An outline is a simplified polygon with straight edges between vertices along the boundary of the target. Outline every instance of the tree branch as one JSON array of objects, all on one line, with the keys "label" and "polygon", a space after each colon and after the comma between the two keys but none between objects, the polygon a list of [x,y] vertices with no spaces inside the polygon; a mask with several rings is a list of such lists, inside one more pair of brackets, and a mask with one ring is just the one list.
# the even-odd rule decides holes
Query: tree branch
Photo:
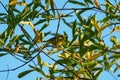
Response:
[{"label": "tree branch", "polygon": [[15,68],[14,68],[7,70],[0,70],[0,72],[13,71],[14,71],[26,65],[30,62],[40,54],[40,52],[37,53],[37,54],[28,61],[21,65]]}]

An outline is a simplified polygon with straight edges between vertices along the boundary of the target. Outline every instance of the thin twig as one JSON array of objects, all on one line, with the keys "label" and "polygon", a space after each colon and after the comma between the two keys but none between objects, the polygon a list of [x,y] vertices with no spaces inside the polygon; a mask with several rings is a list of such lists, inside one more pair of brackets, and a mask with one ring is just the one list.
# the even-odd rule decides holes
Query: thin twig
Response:
[{"label": "thin twig", "polygon": [[[0,72],[11,71],[17,70],[18,69],[22,67],[33,60],[35,57],[34,57],[30,60],[27,62],[25,62],[20,59],[15,57],[17,60],[24,62],[24,64],[12,69],[6,70],[1,70]],[[0,0],[0,4],[1,3],[3,7],[10,16],[11,16],[7,9],[6,8]],[[20,27],[22,26],[18,24]],[[40,52],[39,51],[39,53],[40,53]]]},{"label": "thin twig", "polygon": [[10,53],[11,56],[20,61],[24,63],[25,63],[27,62],[23,60]]},{"label": "thin twig", "polygon": [[10,13],[8,11],[2,2],[1,1],[1,0],[0,1],[0,3],[8,14]]},{"label": "thin twig", "polygon": [[[57,7],[55,3],[54,0],[51,1],[53,2],[54,5],[57,12],[57,13],[59,17],[58,18],[57,30],[56,30],[56,35],[55,36],[58,36],[59,27],[60,27],[60,19],[61,19],[60,14]],[[57,42],[57,41],[56,41]],[[56,44],[57,44],[57,43]]]},{"label": "thin twig", "polygon": [[[4,51],[8,53],[13,57],[18,60],[24,63],[26,62],[21,59],[12,54],[13,53],[7,52],[7,49],[3,48],[2,50],[0,47],[0,51],[3,52],[4,52]],[[12,51],[12,50],[11,49],[11,51]]]},{"label": "thin twig", "polygon": [[[9,72],[8,70],[7,73],[6,80],[8,80]],[[8,69],[9,71],[9,66],[7,64]]]},{"label": "thin twig", "polygon": [[13,71],[14,71],[26,65],[30,62],[40,54],[40,52],[37,53],[37,54],[28,61],[25,63],[15,68],[14,68],[7,70],[0,70],[0,72]]}]

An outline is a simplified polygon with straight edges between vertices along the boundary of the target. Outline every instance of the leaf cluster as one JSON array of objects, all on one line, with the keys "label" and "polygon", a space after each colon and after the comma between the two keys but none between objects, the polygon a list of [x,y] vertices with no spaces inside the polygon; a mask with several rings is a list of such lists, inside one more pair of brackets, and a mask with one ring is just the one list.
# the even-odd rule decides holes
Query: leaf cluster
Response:
[{"label": "leaf cluster", "polygon": [[[35,71],[47,78],[58,80],[70,80],[74,79],[78,80],[82,79],[89,80],[97,80],[99,76],[103,71],[108,70],[112,72],[114,73],[119,70],[120,66],[119,62],[118,62],[120,58],[120,42],[117,35],[111,36],[111,35],[116,32],[120,31],[120,27],[119,8],[120,3],[115,0],[115,4],[112,3],[108,0],[103,4],[102,4],[97,0],[91,1],[93,0],[82,0],[84,1],[76,0],[69,0],[64,4],[63,8],[58,8],[54,0],[32,0],[32,1],[28,3],[24,0],[20,2],[17,0],[9,0],[8,7],[6,8],[2,2],[1,0],[0,2],[1,4],[6,11],[7,12],[0,12],[0,25],[6,25],[6,29],[1,32],[0,35],[0,57],[4,56],[8,54],[14,55],[14,58],[16,58],[21,61],[24,62],[24,65],[28,64],[28,63],[33,61],[35,65],[29,64],[30,69],[20,73],[17,77],[21,78],[30,73],[34,71]],[[61,33],[64,37],[65,35],[64,40],[61,40],[63,44],[55,47],[54,48],[55,44],[50,44],[45,41],[46,37],[52,35],[57,38]],[[54,26],[49,30],[49,26],[51,26],[53,21],[57,21],[58,26],[57,27],[56,33],[52,33]],[[60,24],[64,24],[66,28],[71,30],[71,32],[65,31],[63,29],[63,35],[61,31],[60,33],[58,28],[61,28]],[[65,5],[68,4],[80,6],[80,8],[65,8]],[[106,42],[106,38],[110,40],[111,45]],[[70,10],[70,13],[65,12],[63,15],[62,11],[67,11],[65,10]],[[48,59],[48,61],[43,60],[46,56]],[[47,68],[48,70],[46,73],[43,68]],[[103,14],[99,20],[100,13]],[[111,70],[114,65],[115,69],[112,71]],[[88,15],[84,17],[82,16],[87,13]],[[53,41],[57,42],[58,38]],[[73,18],[72,20],[68,20],[69,18]],[[38,60],[34,62],[33,59],[34,59]],[[21,7],[20,10],[17,6]],[[52,59],[53,63],[50,62]],[[108,31],[107,33],[104,31]],[[107,37],[110,36],[110,38]],[[120,75],[119,73],[118,76]]]}]

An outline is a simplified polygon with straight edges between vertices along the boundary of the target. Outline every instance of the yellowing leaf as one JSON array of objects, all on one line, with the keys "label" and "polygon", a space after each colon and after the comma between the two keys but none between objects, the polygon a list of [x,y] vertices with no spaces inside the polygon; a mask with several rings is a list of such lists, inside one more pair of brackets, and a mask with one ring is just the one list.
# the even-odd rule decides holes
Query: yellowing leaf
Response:
[{"label": "yellowing leaf", "polygon": [[110,34],[116,31],[120,31],[120,26],[118,26],[114,28],[109,34]]},{"label": "yellowing leaf", "polygon": [[101,31],[110,26],[112,24],[110,22],[106,22],[106,23],[102,25],[101,30]]},{"label": "yellowing leaf", "polygon": [[32,22],[28,21],[23,21],[25,22],[20,22],[20,24],[25,24],[31,26],[33,28],[34,28],[34,24]]},{"label": "yellowing leaf", "polygon": [[56,63],[53,65],[53,69],[56,70],[57,70],[58,66],[58,63]]},{"label": "yellowing leaf", "polygon": [[101,27],[100,27],[99,23],[98,23],[94,20],[92,18],[91,23],[91,24],[95,26],[95,28],[99,31],[101,31]]},{"label": "yellowing leaf", "polygon": [[4,46],[4,41],[0,39],[0,47],[3,46]]},{"label": "yellowing leaf", "polygon": [[77,74],[80,74],[86,71],[87,70],[82,67],[78,72]]},{"label": "yellowing leaf", "polygon": [[8,4],[11,6],[18,4],[21,6],[26,6],[26,2],[25,1],[21,2],[18,2],[18,0],[13,0]]},{"label": "yellowing leaf", "polygon": [[21,6],[26,6],[27,5],[26,2],[19,2],[18,4]]},{"label": "yellowing leaf", "polygon": [[43,42],[44,40],[44,33],[42,31],[40,34],[40,41]]},{"label": "yellowing leaf", "polygon": [[110,41],[116,45],[119,43],[119,42],[116,36],[112,36],[110,39]]},{"label": "yellowing leaf", "polygon": [[35,34],[35,36],[34,41],[38,43],[39,43],[44,41],[44,33],[42,32],[38,33],[38,32],[34,27],[33,30]]},{"label": "yellowing leaf", "polygon": [[12,0],[9,4],[10,6],[15,5],[19,3],[18,0]]},{"label": "yellowing leaf", "polygon": [[37,58],[38,63],[41,68],[43,64],[43,63],[41,59],[40,55],[38,55]]},{"label": "yellowing leaf", "polygon": [[120,31],[120,26],[118,26],[113,30],[116,31]]},{"label": "yellowing leaf", "polygon": [[100,6],[98,0],[94,0],[94,3],[96,7],[100,9]]},{"label": "yellowing leaf", "polygon": [[54,79],[55,80],[66,80],[61,76],[59,76]]},{"label": "yellowing leaf", "polygon": [[115,44],[114,49],[120,49],[120,44],[116,45]]},{"label": "yellowing leaf", "polygon": [[33,30],[35,34],[38,39],[40,38],[38,31],[34,28],[33,29]]},{"label": "yellowing leaf", "polygon": [[14,54],[17,54],[19,50],[19,44],[17,44],[16,43],[15,48]]},{"label": "yellowing leaf", "polygon": [[90,52],[86,52],[85,56],[87,59],[90,58]]},{"label": "yellowing leaf", "polygon": [[101,53],[97,53],[99,54],[95,54],[89,58],[88,57],[88,61],[96,60],[100,55],[101,57]]},{"label": "yellowing leaf", "polygon": [[58,57],[63,58],[68,58],[69,56],[69,55],[65,53],[63,54],[58,54]]},{"label": "yellowing leaf", "polygon": [[43,62],[43,65],[48,67],[50,68],[54,67],[52,65],[46,62]]}]

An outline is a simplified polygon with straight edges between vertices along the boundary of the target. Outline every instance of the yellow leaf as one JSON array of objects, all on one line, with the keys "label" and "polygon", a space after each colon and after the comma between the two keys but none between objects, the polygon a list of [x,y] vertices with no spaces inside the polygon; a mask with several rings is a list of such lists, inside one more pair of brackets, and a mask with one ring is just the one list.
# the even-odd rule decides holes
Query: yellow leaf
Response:
[{"label": "yellow leaf", "polygon": [[26,6],[27,5],[26,2],[19,2],[18,4],[21,6]]},{"label": "yellow leaf", "polygon": [[15,5],[19,3],[18,0],[12,0],[9,4],[10,6]]},{"label": "yellow leaf", "polygon": [[50,64],[46,62],[43,62],[43,65],[49,67],[49,68],[53,68],[54,67]]},{"label": "yellow leaf", "polygon": [[35,34],[38,39],[40,38],[38,31],[34,28],[33,29],[33,30]]},{"label": "yellow leaf", "polygon": [[120,31],[120,26],[117,26],[114,31]]},{"label": "yellow leaf", "polygon": [[32,22],[28,21],[23,21],[25,22],[20,22],[20,24],[25,24],[31,26],[33,28],[34,28],[34,24]]},{"label": "yellow leaf", "polygon": [[18,0],[12,0],[9,4],[10,6],[18,4],[21,6],[26,6],[26,2],[25,1],[21,2],[18,2]]},{"label": "yellow leaf", "polygon": [[99,54],[95,54],[89,58],[88,57],[88,61],[96,60],[101,54],[102,53],[97,53]]},{"label": "yellow leaf", "polygon": [[38,32],[34,27],[33,30],[35,34],[35,36],[34,41],[38,43],[39,43],[44,41],[44,33],[42,32],[38,33]]},{"label": "yellow leaf", "polygon": [[110,22],[106,22],[106,23],[102,25],[101,30],[101,31],[110,26],[112,24]]},{"label": "yellow leaf", "polygon": [[16,43],[15,48],[14,54],[17,54],[19,50],[19,44],[17,44]]},{"label": "yellow leaf", "polygon": [[54,79],[55,80],[63,80],[65,79],[61,76],[59,76]]},{"label": "yellow leaf", "polygon": [[100,9],[100,6],[98,0],[94,0],[94,3],[96,7]]},{"label": "yellow leaf", "polygon": [[114,49],[120,49],[120,44],[116,45],[115,44]]},{"label": "yellow leaf", "polygon": [[87,70],[82,67],[78,72],[77,74],[81,74]]},{"label": "yellow leaf", "polygon": [[58,67],[58,63],[55,63],[53,66],[53,70],[57,70]]},{"label": "yellow leaf", "polygon": [[101,31],[101,27],[99,25],[99,23],[98,23],[94,20],[92,18],[91,23],[94,27],[95,25],[95,28],[99,31]]},{"label": "yellow leaf", "polygon": [[66,58],[65,59],[69,57],[70,57],[71,53],[65,53],[63,54],[58,54],[58,57],[62,58]]},{"label": "yellow leaf", "polygon": [[33,30],[35,34],[34,42],[40,43],[41,41],[40,40],[40,36],[38,32],[34,27]]},{"label": "yellow leaf", "polygon": [[109,34],[111,34],[111,33],[116,31],[120,31],[120,26],[118,26],[114,28]]},{"label": "yellow leaf", "polygon": [[39,54],[37,57],[37,60],[40,67],[42,67],[43,63],[41,58]]},{"label": "yellow leaf", "polygon": [[85,56],[87,59],[90,58],[90,52],[86,52]]}]

